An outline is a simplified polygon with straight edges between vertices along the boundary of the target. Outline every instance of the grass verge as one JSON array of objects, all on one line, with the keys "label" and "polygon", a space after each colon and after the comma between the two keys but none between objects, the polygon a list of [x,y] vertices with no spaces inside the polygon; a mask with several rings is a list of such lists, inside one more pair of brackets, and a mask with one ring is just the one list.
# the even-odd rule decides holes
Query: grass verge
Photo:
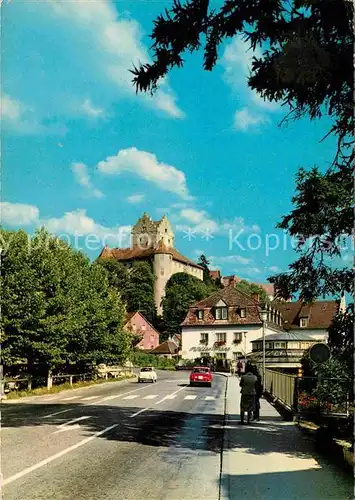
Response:
[{"label": "grass verge", "polygon": [[71,386],[69,382],[54,386],[49,390],[45,387],[36,388],[30,391],[14,391],[6,394],[6,400],[14,400],[26,397],[48,395],[59,393],[63,391],[75,389],[88,387],[105,383],[116,382],[136,377],[134,374],[129,374],[117,378],[107,379],[103,379],[84,381],[77,382],[72,384]]}]

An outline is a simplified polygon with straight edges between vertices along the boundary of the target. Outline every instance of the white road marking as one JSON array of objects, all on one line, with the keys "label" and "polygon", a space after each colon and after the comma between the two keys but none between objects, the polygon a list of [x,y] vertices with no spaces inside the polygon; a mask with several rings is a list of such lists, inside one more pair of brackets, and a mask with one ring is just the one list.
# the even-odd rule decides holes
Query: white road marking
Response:
[{"label": "white road marking", "polygon": [[145,399],[154,399],[159,396],[157,395],[148,395],[142,398]]},{"label": "white road marking", "polygon": [[75,444],[70,447],[63,450],[41,461],[34,465],[27,468],[8,478],[3,481],[3,487],[38,469],[80,447],[88,443],[98,437],[108,432],[118,426],[118,424],[114,424]]},{"label": "white road marking", "polygon": [[150,407],[145,407],[147,408],[144,408],[131,415],[130,414],[130,418],[132,418],[150,409]]},{"label": "white road marking", "polygon": [[78,397],[80,396],[73,396],[65,398],[64,397],[63,401],[70,401],[76,399],[80,398]]},{"label": "white road marking", "polygon": [[188,400],[193,400],[197,398],[197,396],[195,395],[188,395],[183,399]]},{"label": "white road marking", "polygon": [[[126,395],[144,390],[145,389],[147,389],[147,387],[144,387],[144,386],[137,389],[136,389],[120,394],[108,396],[104,398],[99,401],[93,402],[95,403],[90,403],[91,405],[94,404],[99,404],[106,401],[117,398],[120,398]],[[159,382],[154,386],[156,387],[159,383]]]},{"label": "white road marking", "polygon": [[185,389],[185,387],[182,387],[173,393],[162,398],[162,399],[155,403],[156,405],[168,399],[174,399],[179,392]]},{"label": "white road marking", "polygon": [[131,400],[139,397],[139,395],[136,395],[132,394],[134,395],[129,395],[123,398],[125,400]]},{"label": "white road marking", "polygon": [[87,401],[99,398],[101,396],[91,396],[83,398],[81,398],[85,401]]},{"label": "white road marking", "polygon": [[75,410],[73,409],[75,408],[71,408],[69,409],[63,410],[53,413],[43,416],[42,418],[48,418],[64,413],[71,411]]},{"label": "white road marking", "polygon": [[[57,428],[58,430],[53,433],[54,434],[69,431],[71,430],[80,428],[80,425],[75,422],[78,422],[87,419],[92,418],[89,416],[83,416],[71,420],[62,424],[58,425]],[[74,423],[76,425],[68,425]]]},{"label": "white road marking", "polygon": [[205,399],[206,401],[211,400],[215,400],[215,397],[213,396],[206,396]]}]

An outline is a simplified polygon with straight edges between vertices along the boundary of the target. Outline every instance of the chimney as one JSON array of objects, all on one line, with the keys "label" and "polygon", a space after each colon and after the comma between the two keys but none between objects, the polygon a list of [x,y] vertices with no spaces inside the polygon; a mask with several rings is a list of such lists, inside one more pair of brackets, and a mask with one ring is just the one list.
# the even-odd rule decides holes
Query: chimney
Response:
[{"label": "chimney", "polygon": [[229,279],[229,286],[235,286],[237,282],[235,276],[231,276]]}]

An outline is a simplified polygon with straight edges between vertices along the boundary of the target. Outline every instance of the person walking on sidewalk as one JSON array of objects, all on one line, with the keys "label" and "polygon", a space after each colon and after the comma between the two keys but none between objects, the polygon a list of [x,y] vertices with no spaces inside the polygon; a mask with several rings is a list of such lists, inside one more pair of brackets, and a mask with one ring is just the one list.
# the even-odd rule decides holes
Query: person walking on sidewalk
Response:
[{"label": "person walking on sidewalk", "polygon": [[262,379],[258,369],[255,365],[253,368],[253,372],[257,379],[255,390],[256,390],[255,401],[255,406],[253,416],[253,420],[258,421],[260,421],[260,398],[261,398],[263,394],[263,390]]},{"label": "person walking on sidewalk", "polygon": [[247,363],[245,373],[241,378],[240,382],[241,392],[241,402],[240,413],[241,421],[239,422],[242,426],[245,422],[244,419],[246,411],[247,413],[247,424],[250,424],[251,419],[253,412],[255,409],[255,402],[256,392],[257,376],[253,372],[253,368],[251,364]]},{"label": "person walking on sidewalk", "polygon": [[231,376],[235,376],[236,372],[236,361],[234,360],[232,360],[230,367],[230,372]]},{"label": "person walking on sidewalk", "polygon": [[242,360],[239,359],[237,365],[237,373],[240,378],[243,370],[243,364]]}]

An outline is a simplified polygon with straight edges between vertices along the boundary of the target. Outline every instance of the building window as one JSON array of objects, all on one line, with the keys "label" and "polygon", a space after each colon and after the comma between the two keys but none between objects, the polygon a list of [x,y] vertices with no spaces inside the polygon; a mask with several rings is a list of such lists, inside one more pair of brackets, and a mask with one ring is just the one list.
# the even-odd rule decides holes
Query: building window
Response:
[{"label": "building window", "polygon": [[275,342],[274,344],[274,348],[277,349],[286,349],[286,342]]},{"label": "building window", "polygon": [[228,311],[227,307],[217,307],[215,311],[215,318],[218,320],[224,320],[228,318]]},{"label": "building window", "polygon": [[308,326],[308,318],[301,318],[300,321],[300,327],[304,328]]},{"label": "building window", "polygon": [[204,311],[202,310],[198,310],[197,312],[197,316],[199,320],[203,320],[204,318]]},{"label": "building window", "polygon": [[146,326],[144,325],[142,325],[141,328],[142,331],[145,331],[146,330]]},{"label": "building window", "polygon": [[243,307],[241,310],[240,308],[240,316],[241,318],[245,318],[246,316],[246,311]]},{"label": "building window", "polygon": [[226,333],[217,333],[216,336],[216,342],[219,343],[225,343],[226,341]]},{"label": "building window", "polygon": [[273,349],[273,343],[271,342],[266,342],[265,344],[265,348],[268,349]]},{"label": "building window", "polygon": [[311,343],[309,342],[302,342],[301,345],[301,349],[308,349],[310,347]]},{"label": "building window", "polygon": [[208,333],[201,333],[200,338],[200,343],[206,345],[208,345]]},{"label": "building window", "polygon": [[233,352],[233,359],[235,360],[237,360],[244,355],[243,354],[242,352]]},{"label": "building window", "polygon": [[242,342],[242,332],[235,332],[234,335],[233,343],[236,344],[238,344]]},{"label": "building window", "polygon": [[226,359],[227,355],[226,353],[216,353],[216,359]]},{"label": "building window", "polygon": [[287,345],[289,349],[299,349],[300,347],[300,346],[299,342],[288,342]]}]

